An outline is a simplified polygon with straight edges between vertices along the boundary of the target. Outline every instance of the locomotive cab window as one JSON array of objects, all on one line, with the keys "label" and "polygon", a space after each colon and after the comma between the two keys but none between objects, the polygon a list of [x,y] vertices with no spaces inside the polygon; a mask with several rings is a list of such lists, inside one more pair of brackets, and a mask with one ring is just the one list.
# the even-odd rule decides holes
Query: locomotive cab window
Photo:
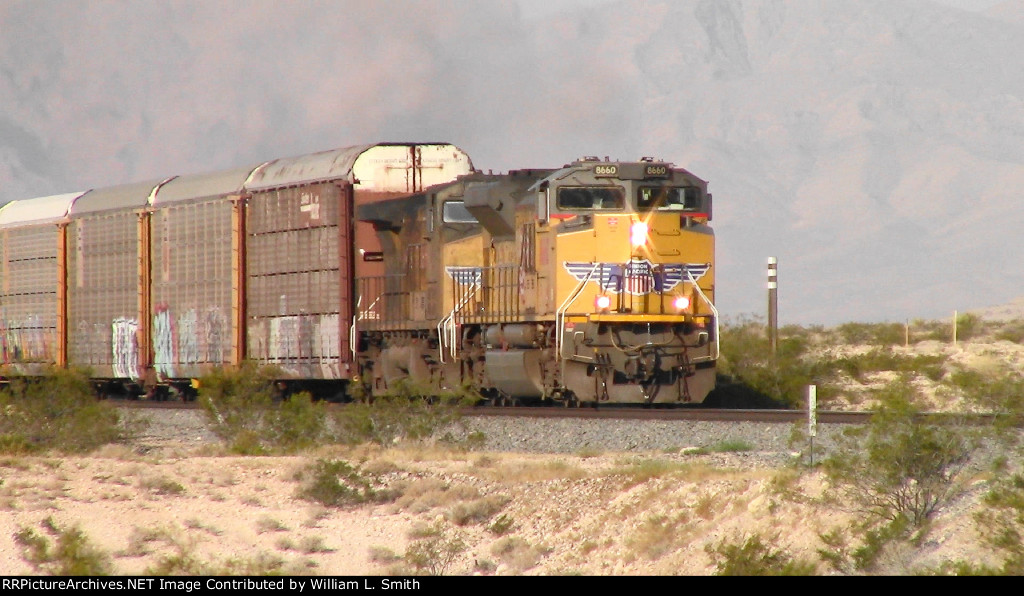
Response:
[{"label": "locomotive cab window", "polygon": [[625,203],[625,191],[620,187],[564,187],[558,189],[556,207],[562,210],[593,210],[622,209]]},{"label": "locomotive cab window", "polygon": [[695,187],[680,187],[640,186],[637,192],[637,210],[650,210],[687,211],[698,210],[700,206],[700,189]]},{"label": "locomotive cab window", "polygon": [[478,224],[477,219],[469,211],[466,207],[463,201],[448,201],[443,203],[442,212],[442,218],[444,223],[459,223]]}]

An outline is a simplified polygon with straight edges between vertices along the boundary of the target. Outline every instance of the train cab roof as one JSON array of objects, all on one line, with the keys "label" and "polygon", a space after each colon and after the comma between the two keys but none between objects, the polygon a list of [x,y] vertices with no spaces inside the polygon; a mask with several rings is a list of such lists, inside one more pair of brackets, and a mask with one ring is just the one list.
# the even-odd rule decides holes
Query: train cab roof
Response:
[{"label": "train cab roof", "polygon": [[685,169],[681,168],[670,162],[649,157],[643,157],[636,161],[613,161],[606,157],[602,160],[595,156],[585,156],[562,167],[536,183],[530,190],[536,190],[560,182],[578,174],[589,175],[587,183],[592,183],[596,178],[627,180],[640,180],[677,178],[681,177],[695,184],[701,185],[707,182]]}]

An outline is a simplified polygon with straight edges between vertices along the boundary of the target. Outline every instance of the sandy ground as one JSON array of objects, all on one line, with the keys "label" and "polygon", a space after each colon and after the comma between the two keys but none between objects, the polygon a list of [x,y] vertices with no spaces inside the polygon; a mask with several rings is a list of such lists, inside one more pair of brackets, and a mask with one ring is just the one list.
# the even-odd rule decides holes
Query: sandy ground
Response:
[{"label": "sandy ground", "polygon": [[[762,467],[755,454],[542,456],[472,453],[423,447],[390,451],[368,450],[328,452],[291,457],[234,457],[172,444],[140,456],[121,446],[87,457],[0,459],[0,575],[42,574],[47,570],[30,566],[13,535],[26,528],[48,537],[46,526],[80,530],[90,545],[109,557],[112,574],[131,575],[160,573],[249,575],[272,571],[298,575],[402,575],[421,573],[456,575],[706,575],[715,573],[715,561],[706,549],[758,534],[792,556],[818,564],[817,574],[835,573],[816,553],[824,546],[818,535],[848,527],[852,514],[823,501],[825,484],[817,472],[796,476],[791,469]],[[943,511],[923,548],[889,557],[882,572],[897,575],[952,560],[995,561],[981,548],[970,511],[976,508],[980,487]],[[402,496],[390,503],[328,508],[299,497],[301,472],[319,458],[342,459],[359,466]],[[432,552],[424,560],[434,566],[414,567],[414,552]],[[451,545],[455,554],[449,560],[442,555]]]}]

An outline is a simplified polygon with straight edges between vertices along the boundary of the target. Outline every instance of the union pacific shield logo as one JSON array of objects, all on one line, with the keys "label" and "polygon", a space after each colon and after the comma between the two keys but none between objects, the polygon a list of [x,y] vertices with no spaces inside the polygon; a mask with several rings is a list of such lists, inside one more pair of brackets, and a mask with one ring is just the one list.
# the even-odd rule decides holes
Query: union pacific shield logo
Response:
[{"label": "union pacific shield logo", "polygon": [[690,279],[697,280],[709,270],[711,264],[671,263],[655,265],[646,260],[623,263],[586,262],[564,262],[563,265],[567,272],[579,281],[587,280],[598,283],[603,291],[618,293],[624,292],[635,295],[670,291],[680,283]]}]

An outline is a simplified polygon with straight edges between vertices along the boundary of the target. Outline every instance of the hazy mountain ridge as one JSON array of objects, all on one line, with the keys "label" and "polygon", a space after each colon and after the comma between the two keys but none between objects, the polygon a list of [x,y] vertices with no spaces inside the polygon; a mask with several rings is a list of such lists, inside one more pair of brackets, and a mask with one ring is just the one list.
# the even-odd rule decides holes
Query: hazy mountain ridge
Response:
[{"label": "hazy mountain ridge", "polygon": [[[514,9],[480,2],[469,6],[426,3],[435,18],[427,21],[369,6],[327,5],[316,16],[295,7],[283,14],[235,13],[228,7],[135,7],[136,14],[111,16],[95,5],[70,5],[68,16],[43,15],[34,3],[13,3],[0,22],[28,22],[27,32],[0,46],[0,100],[6,107],[0,123],[0,201],[223,168],[356,142],[414,139],[455,142],[484,170],[559,165],[582,155],[667,158],[711,182],[719,249],[717,301],[724,314],[764,311],[764,258],[779,257],[780,320],[810,324],[934,317],[1008,301],[1024,292],[1024,275],[1014,267],[1024,256],[1015,239],[1024,222],[1017,200],[1024,183],[1024,70],[1018,67],[1024,41],[1020,2],[1006,2],[981,15],[925,1],[694,0],[608,2],[527,20]],[[61,39],[60,18],[74,18],[95,30],[92,41]],[[133,51],[139,56],[114,61],[119,68],[90,78],[90,67]],[[128,28],[123,40],[99,42],[102,34]],[[373,28],[386,27],[388,43],[367,39]],[[163,23],[155,37],[143,35],[148,19]],[[309,21],[342,23],[330,34]]]}]

